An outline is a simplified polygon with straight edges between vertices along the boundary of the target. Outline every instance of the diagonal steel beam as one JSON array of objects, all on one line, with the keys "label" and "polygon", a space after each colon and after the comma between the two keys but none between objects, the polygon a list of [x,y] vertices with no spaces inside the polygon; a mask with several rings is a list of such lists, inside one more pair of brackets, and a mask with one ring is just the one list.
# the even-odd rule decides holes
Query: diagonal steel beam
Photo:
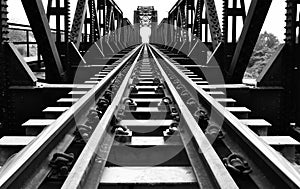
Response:
[{"label": "diagonal steel beam", "polygon": [[252,0],[245,22],[242,32],[235,51],[229,70],[227,77],[227,81],[231,83],[242,83],[243,76],[249,62],[251,56],[259,35],[272,2],[272,0]]},{"label": "diagonal steel beam", "polygon": [[211,36],[213,48],[216,49],[219,43],[222,42],[222,34],[220,25],[218,17],[217,11],[214,0],[204,0],[206,8],[207,19],[209,24]]},{"label": "diagonal steel beam", "polygon": [[52,37],[50,28],[42,2],[43,1],[37,0],[32,0],[30,1],[26,0],[22,0],[23,6],[28,18],[31,27],[43,58],[46,68],[46,81],[52,83],[59,83],[62,81],[63,73],[63,69],[59,55],[54,41]]},{"label": "diagonal steel beam", "polygon": [[75,45],[77,49],[79,49],[81,38],[82,29],[83,27],[86,14],[88,5],[88,0],[78,0],[76,9],[73,21],[70,37],[71,43],[72,41]]}]

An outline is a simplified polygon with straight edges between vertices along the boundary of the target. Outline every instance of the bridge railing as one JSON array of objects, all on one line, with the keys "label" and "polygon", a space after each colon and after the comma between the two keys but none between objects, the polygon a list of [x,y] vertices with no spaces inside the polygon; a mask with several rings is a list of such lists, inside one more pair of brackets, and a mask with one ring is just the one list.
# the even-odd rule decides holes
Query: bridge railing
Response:
[{"label": "bridge railing", "polygon": [[[19,31],[21,33],[11,34],[10,35],[10,41],[14,43],[17,47],[21,55],[27,58],[25,58],[28,63],[33,63],[35,62],[39,64],[42,62],[42,58],[40,53],[39,52],[39,48],[35,39],[31,28],[30,25],[14,23],[8,23],[9,25],[9,32],[11,33]],[[55,38],[56,30],[51,28],[51,32],[54,38]],[[61,33],[62,37],[64,35],[64,31],[62,30],[61,29]]]}]

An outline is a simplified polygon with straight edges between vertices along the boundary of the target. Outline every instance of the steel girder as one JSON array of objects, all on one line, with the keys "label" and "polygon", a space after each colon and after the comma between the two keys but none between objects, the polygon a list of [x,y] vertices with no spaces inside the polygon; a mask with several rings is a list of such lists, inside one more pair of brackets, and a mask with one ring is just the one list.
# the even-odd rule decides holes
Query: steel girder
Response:
[{"label": "steel girder", "polygon": [[0,133],[2,130],[3,126],[7,120],[7,116],[4,116],[7,108],[9,104],[8,104],[7,100],[8,96],[7,91],[7,82],[6,69],[7,69],[6,65],[4,47],[4,43],[8,41],[8,35],[7,37],[8,32],[8,28],[7,19],[8,21],[7,14],[7,0],[1,0],[0,15],[1,24],[0,25],[0,71],[1,69],[0,76]]},{"label": "steel girder", "polygon": [[[177,37],[176,26],[178,26],[177,20],[178,12],[177,14],[178,8],[179,5],[176,5],[175,5],[169,13],[168,18],[170,26],[171,36],[170,46],[174,46],[172,44],[173,42],[173,44],[177,42]],[[178,2],[176,3],[178,4]]]},{"label": "steel girder", "polygon": [[[205,18],[202,17],[204,9],[204,0],[199,0],[197,1],[196,10],[194,23],[193,30],[193,34],[196,35],[197,38],[204,42],[207,42],[208,40],[207,33],[205,33],[205,39],[203,39],[203,25],[208,26],[208,22],[206,16],[205,17]],[[205,31],[207,31],[208,27],[207,26]]]},{"label": "steel girder", "polygon": [[52,39],[50,27],[46,16],[42,2],[39,0],[31,0],[33,1],[22,0],[23,6],[27,15],[30,24],[41,53],[46,67],[46,81],[50,83],[61,83],[64,79],[64,72],[59,55],[54,40]]},{"label": "steel girder", "polygon": [[188,1],[191,2],[190,0],[182,0],[184,1],[177,2],[177,3],[172,9],[169,13],[169,19],[171,22],[171,28],[173,25],[174,37],[174,42],[182,42],[186,40],[187,40],[187,31],[188,27],[187,23],[188,13]]},{"label": "steel girder", "polygon": [[73,21],[70,37],[70,41],[74,43],[77,49],[79,49],[80,44],[82,35],[81,35],[87,10],[87,8],[88,0],[78,0],[76,9]]},{"label": "steel girder", "polygon": [[121,26],[121,24],[115,24],[115,21],[118,21],[119,18],[123,18],[123,14],[118,7],[113,3],[115,2],[108,1],[106,5],[107,9],[106,14],[106,31],[105,29],[106,34],[109,34],[110,32],[114,32],[117,28]]},{"label": "steel girder", "polygon": [[300,124],[300,97],[299,99],[300,91],[299,81],[300,79],[300,57],[299,53],[300,49],[300,20],[299,22],[300,17],[299,12],[300,0],[287,0],[286,15],[286,33],[285,31],[286,52],[284,58],[284,62],[280,63],[283,65],[285,78],[284,79],[284,85],[287,95],[286,99],[287,107],[285,110],[287,112],[286,116],[291,118],[290,123],[292,122],[299,126]]},{"label": "steel girder", "polygon": [[257,0],[252,0],[245,22],[241,35],[234,54],[226,80],[231,83],[241,83],[246,69],[251,56],[259,35],[264,22],[271,4],[273,0],[263,0],[265,1]]},{"label": "steel girder", "polygon": [[156,40],[158,41],[155,41],[159,44],[165,45],[165,47],[168,43],[168,27],[169,29],[168,23],[168,19],[166,18],[164,18],[158,26],[157,29],[157,34],[158,32]]},{"label": "steel girder", "polygon": [[8,22],[7,13],[8,15],[7,6],[7,0],[1,0],[1,8],[0,6],[1,12],[0,17],[1,21],[0,30],[1,44],[2,44],[7,41],[8,41],[8,27],[7,20]]},{"label": "steel girder", "polygon": [[[0,25],[0,71],[1,69],[0,76],[0,92],[1,92],[6,89],[6,71],[5,58],[4,47],[4,43],[8,41],[8,25],[7,20],[8,22],[7,13],[8,15],[7,6],[7,0],[1,0],[0,15],[1,24]],[[1,94],[0,97],[1,99]]]},{"label": "steel girder", "polygon": [[[214,1],[215,0],[198,0],[197,3],[196,8],[195,17],[193,25],[193,34],[199,39],[203,42],[208,43],[209,43],[208,35],[208,31],[210,31],[211,41],[213,49],[217,48],[219,43],[223,42],[222,34],[220,25],[216,8]],[[204,11],[205,13],[203,18],[203,15]]]},{"label": "steel girder", "polygon": [[176,48],[176,51],[185,51],[186,54],[190,47],[190,43],[192,40],[193,26],[193,22],[195,9],[193,0],[179,0],[173,7],[169,12],[167,20],[168,25],[163,27],[165,29],[166,37],[163,41],[175,50]]},{"label": "steel girder", "polygon": [[133,28],[130,22],[127,18],[123,18],[122,21],[122,23],[120,33],[120,40],[124,45],[125,47],[129,46],[130,42],[130,35],[134,34],[133,33]]},{"label": "steel girder", "polygon": [[[273,119],[277,128],[281,133],[288,131],[290,135],[299,140],[299,132],[295,132],[290,125],[290,123],[295,123],[299,128],[300,122],[300,88],[299,84],[300,76],[300,72],[299,68],[300,57],[298,52],[300,51],[299,34],[300,25],[299,18],[300,20],[299,10],[300,0],[287,0],[286,13],[286,21],[285,44],[279,46],[276,53],[272,57],[264,68],[262,72],[257,80],[257,86],[262,89],[270,89],[275,88],[283,90],[282,93],[276,101],[276,102],[280,102],[280,106],[277,109],[272,106],[272,110],[271,110],[266,113],[270,114],[270,111],[276,111],[278,115],[274,117],[274,115],[269,118],[270,120]],[[268,95],[268,100],[272,99]]]},{"label": "steel girder", "polygon": [[182,32],[184,29],[183,23],[185,18],[183,17],[185,17],[184,13],[181,8],[182,7],[178,7],[176,18],[175,33],[175,42],[180,42],[182,41],[184,37]]},{"label": "steel girder", "polygon": [[216,8],[214,1],[215,0],[204,0],[206,8],[207,19],[209,24],[211,36],[212,41],[212,45],[214,49],[218,46],[218,44],[222,42],[222,34],[220,25]]},{"label": "steel girder", "polygon": [[[111,53],[113,54],[113,53],[117,53],[116,51],[117,49],[113,47],[113,43],[115,36],[115,21],[114,8],[112,5],[108,6],[107,5],[106,22],[106,34],[103,42],[106,43],[106,47],[103,48],[110,49]],[[110,53],[106,53],[106,54],[110,54]]]},{"label": "steel girder", "polygon": [[[88,11],[86,11],[84,21],[84,32],[83,36],[84,36],[82,41],[85,45],[84,46],[84,51],[86,51],[89,46],[100,39],[101,35],[101,31],[100,24],[99,20],[100,18],[101,20],[101,15],[96,13],[98,13],[99,3],[99,1],[97,1],[97,6],[95,0],[88,0],[88,4],[89,16],[87,13]],[[99,19],[98,19],[97,15],[99,15]]]},{"label": "steel girder", "polygon": [[[61,0],[56,0],[55,2],[55,6],[53,6],[53,0],[48,0],[47,12],[47,16],[49,23],[52,15],[56,17],[56,29],[55,27],[56,33],[56,42],[63,42],[68,43],[69,38],[70,22],[70,1],[68,0],[63,0],[63,6],[61,6]],[[63,40],[62,41],[61,26],[61,16],[63,16],[64,20],[64,26],[63,30],[64,32],[64,36],[68,36],[63,38],[65,39]]]},{"label": "steel girder", "polygon": [[[219,51],[215,53],[218,60],[220,66],[224,75],[227,75],[234,52],[236,47],[238,35],[236,34],[238,33],[237,28],[237,18],[241,17],[244,25],[246,17],[245,5],[244,0],[239,0],[240,4],[240,8],[237,7],[237,4],[238,0],[223,0],[223,10],[222,33],[223,43],[221,47],[221,48],[215,50],[215,51]],[[232,20],[231,25],[230,27],[228,24],[230,18]],[[229,36],[231,36],[231,40],[229,43]],[[229,9],[229,4],[232,5]],[[231,29],[228,28],[231,27]],[[228,32],[231,31],[231,33]],[[240,25],[239,28],[241,27]]]},{"label": "steel girder", "polygon": [[9,42],[5,44],[4,48],[6,57],[5,60],[7,64],[8,64],[6,72],[7,72],[7,78],[9,81],[9,86],[35,86],[37,81],[37,79],[26,62],[13,43]]},{"label": "steel girder", "polygon": [[138,15],[139,15],[138,11],[135,10],[134,13],[134,24],[133,22],[134,26],[134,30],[133,41],[137,42],[135,43],[140,43],[139,30],[140,32],[139,28],[140,30],[139,25],[139,20],[140,22]]},{"label": "steel girder", "polygon": [[[123,14],[119,7],[111,0],[78,0],[77,6],[72,27],[71,34],[71,40],[75,45],[78,50],[82,41],[83,42],[81,46],[83,51],[87,50],[89,47],[91,45],[100,39],[101,39],[100,46],[100,50],[104,52],[104,48],[108,47],[109,51],[113,53],[115,51],[112,49],[119,50],[120,43],[120,32],[115,32],[116,29],[122,27]],[[112,48],[109,42],[113,42],[112,46],[115,46]],[[116,19],[118,22],[115,27],[115,23]],[[104,39],[100,38],[105,35]],[[89,17],[88,14],[88,9],[89,11]]]},{"label": "steel girder", "polygon": [[115,19],[114,8],[115,7],[111,6],[107,9],[110,11],[107,11],[107,35],[110,35],[114,37],[114,33],[112,32],[114,32],[116,28],[115,23]]},{"label": "steel girder", "polygon": [[[228,33],[229,31],[228,20],[231,16],[232,18],[232,24],[231,29],[232,39],[232,43],[236,43],[237,42],[236,39],[238,38],[237,33],[237,19],[238,17],[242,17],[243,22],[245,21],[246,17],[245,3],[244,0],[239,0],[240,2],[241,7],[239,8],[238,9],[237,4],[238,0],[223,0],[223,23],[222,28],[223,36],[223,40],[225,44],[228,43]],[[229,8],[229,3],[231,3],[232,1],[232,8]]]},{"label": "steel girder", "polygon": [[11,92],[10,87],[15,86],[22,87],[20,86],[31,87],[36,85],[37,79],[13,43],[8,42],[7,8],[6,0],[2,0],[0,10],[0,18],[1,22],[0,29],[1,38],[0,49],[0,102],[0,131],[2,135],[6,134],[6,129],[10,127],[15,120],[15,108],[13,102],[16,100],[13,93]]},{"label": "steel girder", "polygon": [[124,47],[120,43],[120,31],[118,31],[122,25],[123,16],[123,12],[120,9],[115,3],[114,1],[110,0],[105,0],[101,5],[101,9],[103,13],[103,20],[104,22],[102,26],[103,28],[103,32],[105,37],[102,39],[103,51],[109,51],[104,54],[116,53],[115,52],[115,51],[119,51],[120,47]]},{"label": "steel girder", "polygon": [[100,0],[98,0],[97,6],[97,10],[99,15],[99,22],[100,32],[101,36],[104,36],[105,34],[105,25],[106,19],[105,21],[106,11],[106,1]]},{"label": "steel girder", "polygon": [[[53,0],[48,0],[47,13],[48,22],[50,23],[51,18],[55,16],[56,23],[55,21],[56,26],[55,28],[56,42],[56,46],[58,50],[63,67],[63,69],[68,71],[69,69],[70,64],[69,57],[69,49],[68,45],[69,41],[70,19],[70,0],[55,0],[55,4]],[[61,28],[61,18],[63,18],[63,28]]]},{"label": "steel girder", "polygon": [[158,36],[157,35],[157,34],[156,30],[157,32],[158,22],[158,14],[156,10],[153,10],[152,12],[152,16],[151,21],[152,19],[151,30],[151,40],[149,41],[154,42],[155,42]]},{"label": "steel girder", "polygon": [[95,0],[90,0],[88,4],[89,5],[90,17],[90,41],[94,42],[100,39],[101,34],[100,33],[100,26],[98,21],[97,14],[96,4]]},{"label": "steel girder", "polygon": [[286,35],[285,41],[287,45],[291,46],[295,46],[295,45],[300,43],[300,35],[297,36],[297,30],[300,31],[300,22],[298,21],[297,23],[297,15],[298,17],[298,19],[300,19],[300,15],[298,15],[297,14],[297,5],[299,5],[300,4],[300,0],[287,0],[287,4],[286,11],[287,9],[286,18],[286,30],[285,37]]},{"label": "steel girder", "polygon": [[[216,49],[217,45],[222,42],[222,34],[220,25],[216,8],[214,1],[215,0],[198,0],[197,2],[195,16],[193,28],[193,34],[199,39],[203,42],[209,42],[208,39],[208,30],[209,28],[212,42],[213,49]],[[205,10],[205,15],[203,18],[203,13]]]},{"label": "steel girder", "polygon": [[[95,21],[97,20],[95,5],[95,1],[93,0],[88,0],[88,9],[85,14],[84,23],[84,33],[82,33],[83,38],[82,39],[80,49],[84,51],[86,51],[90,46],[91,45],[100,38],[99,29],[100,28],[96,26],[99,24]],[[88,13],[89,11],[89,15]]]}]

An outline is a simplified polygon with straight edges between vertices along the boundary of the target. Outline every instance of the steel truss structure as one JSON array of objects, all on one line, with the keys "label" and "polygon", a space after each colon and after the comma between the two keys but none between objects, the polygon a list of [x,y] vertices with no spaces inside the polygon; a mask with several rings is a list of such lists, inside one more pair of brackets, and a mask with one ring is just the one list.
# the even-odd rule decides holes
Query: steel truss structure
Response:
[{"label": "steel truss structure", "polygon": [[[47,87],[40,83],[57,84],[69,84],[73,82],[75,73],[78,67],[88,71],[94,70],[89,63],[96,60],[101,63],[114,58],[118,58],[118,52],[141,42],[138,25],[132,25],[128,19],[124,17],[122,11],[113,0],[77,0],[77,6],[71,22],[70,0],[48,0],[46,13],[41,0],[21,1],[27,16],[42,57],[45,68],[45,79],[39,79],[34,75],[31,68],[20,54],[14,44],[9,41],[8,35],[7,0],[1,0],[0,24],[0,83],[1,129],[8,134],[19,132],[18,126],[32,115],[39,115],[42,108],[50,104],[58,96],[65,93],[65,89],[52,85]],[[241,83],[249,61],[267,15],[271,4],[277,2],[270,0],[252,0],[246,15],[244,0],[223,0],[223,17],[219,18],[214,0],[179,0],[159,25],[152,25],[151,43],[159,45],[171,51],[173,56],[179,55],[183,57],[181,61],[192,59],[195,65],[201,65],[204,70],[208,70],[214,74],[223,74],[225,84],[236,84]],[[232,94],[238,99],[241,104],[246,105],[253,110],[254,115],[262,116],[274,124],[274,132],[284,132],[294,136],[290,123],[300,124],[300,87],[298,83],[299,79],[300,64],[300,39],[299,34],[300,28],[299,13],[300,0],[286,0],[286,38],[285,42],[274,55],[257,80],[257,86],[246,90],[237,91]],[[142,12],[141,7],[135,12],[134,24],[140,23],[140,16],[146,12],[152,16],[152,23],[157,23],[157,13],[154,9]],[[98,52],[98,57],[92,60],[84,57],[93,50]],[[52,34],[49,23],[55,17],[56,23],[54,38]],[[242,32],[238,33],[238,19],[242,20]],[[47,103],[41,97],[48,98]],[[207,47],[203,48],[204,43]]]}]

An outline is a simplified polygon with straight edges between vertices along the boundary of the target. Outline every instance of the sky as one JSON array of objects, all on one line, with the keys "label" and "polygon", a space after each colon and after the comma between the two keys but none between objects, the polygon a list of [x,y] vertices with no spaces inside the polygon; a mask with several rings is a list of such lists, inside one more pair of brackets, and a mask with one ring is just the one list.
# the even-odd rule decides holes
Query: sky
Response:
[{"label": "sky", "polygon": [[[173,7],[177,0],[115,0],[116,3],[124,13],[124,17],[127,17],[133,24],[133,11],[137,9],[137,6],[153,6],[158,12],[158,20],[159,22],[164,18],[168,16],[168,11]],[[267,31],[272,33],[278,37],[281,42],[283,42],[285,29],[284,30],[285,22],[285,0],[275,0],[272,4],[264,25],[261,32]],[[28,22],[20,0],[8,0],[8,6],[9,16],[10,22],[22,23],[23,24],[28,24]],[[222,7],[222,0],[215,0],[219,16],[220,23],[221,23]],[[76,5],[77,0],[71,0],[71,11],[72,9],[71,15],[74,15],[74,12]],[[245,0],[246,10],[248,10],[251,0]],[[45,8],[48,0],[42,0]],[[242,29],[240,26],[240,30]]]}]

